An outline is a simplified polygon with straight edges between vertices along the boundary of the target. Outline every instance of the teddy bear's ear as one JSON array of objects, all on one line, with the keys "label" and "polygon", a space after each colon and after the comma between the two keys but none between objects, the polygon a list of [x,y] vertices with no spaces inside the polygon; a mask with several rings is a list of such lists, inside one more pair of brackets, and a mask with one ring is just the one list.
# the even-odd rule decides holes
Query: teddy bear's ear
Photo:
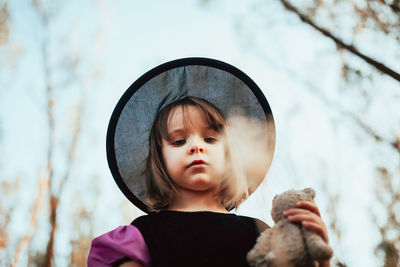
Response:
[{"label": "teddy bear's ear", "polygon": [[315,190],[311,188],[305,188],[303,191],[313,199],[314,199],[315,195]]}]

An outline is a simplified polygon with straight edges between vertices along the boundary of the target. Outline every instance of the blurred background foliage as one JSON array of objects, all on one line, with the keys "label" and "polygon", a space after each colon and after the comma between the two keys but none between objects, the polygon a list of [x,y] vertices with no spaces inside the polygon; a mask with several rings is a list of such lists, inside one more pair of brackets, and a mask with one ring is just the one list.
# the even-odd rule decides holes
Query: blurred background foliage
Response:
[{"label": "blurred background foliage", "polygon": [[[218,58],[221,51],[213,50],[221,40],[200,39],[204,36],[195,30],[212,31],[223,27],[217,24],[213,30],[202,21],[188,21],[194,32],[185,31],[180,23],[169,22],[172,31],[181,30],[183,38],[192,39],[211,50],[187,49],[192,43],[177,45],[179,52],[131,47],[148,58],[135,61],[136,54],[130,51],[114,59],[117,50],[123,50],[122,42],[132,45],[142,37],[149,43],[167,47],[171,41],[159,39],[165,29],[162,21],[152,16],[155,27],[143,18],[120,22],[117,18],[123,9],[137,8],[149,16],[162,2],[155,1],[140,9],[142,3],[114,2],[105,0],[91,1],[7,1],[1,0],[0,8],[0,103],[3,107],[0,114],[0,266],[85,266],[92,238],[121,224],[126,224],[141,213],[129,204],[118,191],[107,170],[104,145],[106,126],[113,107],[125,88],[143,72],[172,58],[203,55]],[[322,211],[335,252],[332,266],[356,266],[358,255],[373,266],[399,267],[400,230],[400,1],[394,0],[308,0],[304,1],[262,0],[242,1],[202,0],[183,5],[175,1],[170,4],[178,16],[190,9],[198,10],[206,20],[210,14],[233,28],[240,56],[221,55],[226,62],[248,65],[240,63],[244,58],[260,69],[251,71],[261,83],[272,89],[266,93],[274,111],[278,135],[277,152],[271,176],[289,177],[285,183],[271,181],[271,191],[310,184],[318,189]],[[267,220],[268,212],[253,203],[241,209]],[[369,225],[368,232],[361,233],[366,240],[349,240],[349,236],[362,225]],[[368,257],[357,253],[364,241],[373,249]],[[112,69],[130,69],[121,76],[109,77]],[[358,209],[366,209],[366,217],[357,217]],[[149,36],[137,31],[137,23],[148,32]],[[101,90],[108,85],[117,86],[119,90]],[[132,32],[113,33],[118,27]],[[312,131],[323,140],[317,141],[315,136],[306,137]],[[264,75],[268,81],[274,81],[273,86],[261,79]],[[321,126],[318,120],[320,113],[324,114]],[[21,27],[21,20],[30,27]],[[348,205],[359,200],[360,205]]]}]

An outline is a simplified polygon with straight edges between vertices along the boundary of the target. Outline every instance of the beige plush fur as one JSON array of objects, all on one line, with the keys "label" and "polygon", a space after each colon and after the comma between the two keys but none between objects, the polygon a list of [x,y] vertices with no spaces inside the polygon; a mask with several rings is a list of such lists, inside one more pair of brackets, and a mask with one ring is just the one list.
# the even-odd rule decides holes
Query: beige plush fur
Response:
[{"label": "beige plush fur", "polygon": [[332,249],[327,245],[319,235],[314,232],[304,228],[301,225],[289,222],[286,217],[284,217],[282,213],[287,210],[292,208],[296,208],[296,202],[304,200],[314,202],[315,192],[312,188],[307,188],[303,190],[290,190],[275,196],[272,203],[272,209],[271,214],[275,224],[273,227],[264,231],[257,240],[257,242],[253,249],[248,253],[247,258],[251,266],[262,267],[292,267],[308,266],[312,267],[316,266],[316,261],[327,260],[331,258],[333,253]]}]

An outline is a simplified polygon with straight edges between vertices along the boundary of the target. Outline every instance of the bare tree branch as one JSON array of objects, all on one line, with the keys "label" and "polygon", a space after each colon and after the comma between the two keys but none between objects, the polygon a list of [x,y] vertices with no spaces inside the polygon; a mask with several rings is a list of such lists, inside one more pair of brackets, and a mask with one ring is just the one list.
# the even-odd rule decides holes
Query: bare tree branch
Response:
[{"label": "bare tree branch", "polygon": [[19,261],[20,254],[24,251],[24,249],[30,242],[32,238],[34,230],[35,230],[37,222],[37,215],[39,211],[40,206],[45,193],[46,193],[48,184],[47,179],[48,173],[48,169],[46,169],[46,174],[41,177],[38,182],[39,190],[37,197],[35,198],[32,210],[31,217],[27,233],[18,241],[17,246],[16,252],[15,252],[13,260],[10,266],[10,267],[17,266],[17,265]]},{"label": "bare tree branch", "polygon": [[398,14],[399,16],[400,14],[400,5],[399,7],[400,2],[398,1],[394,1],[391,3],[387,3],[387,2],[383,0],[380,0],[378,1],[388,6],[392,9],[392,11]]},{"label": "bare tree branch", "polygon": [[351,120],[366,133],[376,141],[384,144],[389,146],[394,149],[400,154],[400,137],[395,138],[393,141],[383,137],[376,132],[375,130],[365,123],[356,115],[344,107],[339,103],[331,100],[312,84],[301,77],[294,71],[286,65],[279,66],[274,62],[269,57],[265,55],[264,51],[254,47],[253,50],[258,50],[255,52],[265,60],[265,61],[270,63],[271,67],[275,69],[280,69],[284,73],[288,75],[303,85],[305,89],[309,91],[313,95],[319,98],[325,105],[329,107],[333,110],[336,110],[343,115],[343,117],[349,118]]},{"label": "bare tree branch", "polygon": [[280,1],[286,9],[294,13],[304,22],[335,42],[337,46],[343,48],[362,59],[369,64],[375,67],[375,68],[383,73],[388,75],[394,79],[400,82],[400,74],[388,67],[382,63],[375,60],[363,54],[356,48],[352,45],[346,44],[344,42],[327,30],[317,25],[311,19],[301,12],[295,7],[285,0],[280,0]]},{"label": "bare tree branch", "polygon": [[47,156],[48,178],[49,196],[50,227],[51,225],[50,236],[47,245],[45,257],[46,266],[52,266],[54,241],[56,226],[56,211],[58,204],[58,197],[54,196],[53,189],[54,172],[52,162],[53,162],[54,138],[55,125],[54,124],[54,110],[53,87],[50,80],[50,70],[48,60],[48,42],[49,44],[48,35],[48,15],[43,6],[38,3],[33,3],[40,17],[43,30],[43,36],[41,47],[42,63],[44,67],[44,78],[46,86],[47,111],[48,129],[48,145]]},{"label": "bare tree branch", "polygon": [[[39,1],[34,0],[33,5],[39,17],[43,31],[43,36],[41,40],[41,51],[44,77],[44,81],[46,88],[48,135],[47,160],[48,177],[47,181],[49,190],[48,191],[48,200],[50,231],[45,253],[41,257],[43,260],[43,266],[54,266],[54,244],[56,235],[57,227],[58,208],[60,203],[60,197],[64,190],[65,186],[71,175],[72,166],[74,162],[76,149],[81,128],[81,122],[83,99],[76,110],[73,133],[72,134],[71,143],[68,147],[66,158],[67,158],[67,166],[66,171],[63,176],[59,177],[54,175],[53,154],[56,148],[54,136],[55,134],[55,126],[54,107],[55,103],[54,98],[54,94],[55,86],[52,82],[51,78],[52,70],[49,63],[49,44],[51,40],[49,40],[49,25],[50,21],[54,16],[55,9],[47,6]],[[75,70],[77,64],[73,64],[68,70]]]},{"label": "bare tree branch", "polygon": [[399,14],[400,14],[400,8],[397,6],[393,4],[388,5],[390,6],[393,11]]}]

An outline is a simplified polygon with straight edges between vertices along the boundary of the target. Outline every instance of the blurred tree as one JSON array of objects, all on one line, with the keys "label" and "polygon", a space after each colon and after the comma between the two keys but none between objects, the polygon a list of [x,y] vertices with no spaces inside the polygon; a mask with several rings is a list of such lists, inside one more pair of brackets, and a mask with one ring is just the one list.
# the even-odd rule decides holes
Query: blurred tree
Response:
[{"label": "blurred tree", "polygon": [[[58,19],[59,12],[62,8],[60,1],[35,1],[31,3],[40,23],[40,33],[37,37],[40,43],[40,51],[42,71],[44,79],[44,92],[46,102],[45,115],[48,124],[47,133],[47,158],[43,172],[38,180],[39,189],[31,210],[31,220],[28,225],[26,233],[17,243],[11,266],[17,266],[22,255],[29,255],[28,263],[37,266],[54,266],[54,249],[61,195],[65,193],[66,185],[71,176],[74,166],[78,142],[81,132],[81,124],[84,95],[83,91],[85,86],[84,81],[78,76],[79,54],[68,50],[67,46],[62,49],[53,50],[58,45],[60,36],[51,29],[54,21]],[[31,241],[38,229],[50,225],[48,241],[45,251],[38,248],[30,248]],[[38,213],[47,197],[47,203],[49,224],[43,223],[43,218],[38,225]],[[62,132],[62,143],[56,136],[57,130],[66,126],[67,130]],[[62,94],[72,90],[77,97],[64,98]],[[60,169],[60,163],[55,163],[60,161],[60,154],[64,165]],[[66,106],[70,108],[68,112],[60,111]],[[59,73],[63,73],[64,79],[59,79]],[[69,38],[65,34],[61,34],[61,38]],[[6,10],[3,6],[2,10]]]},{"label": "blurred tree", "polygon": [[[44,71],[47,105],[48,135],[47,158],[47,167],[48,179],[47,177],[49,192],[48,196],[49,206],[50,233],[45,254],[45,266],[54,266],[54,245],[57,226],[58,213],[60,197],[64,192],[66,182],[69,180],[75,157],[75,153],[81,128],[82,106],[82,100],[75,109],[75,117],[70,134],[70,142],[65,151],[66,161],[66,166],[64,174],[55,175],[54,158],[54,154],[57,148],[55,142],[55,132],[56,128],[55,121],[56,120],[54,112],[56,100],[55,99],[55,90],[61,90],[60,85],[55,84],[52,79],[53,72],[56,72],[52,67],[50,59],[51,55],[49,46],[51,41],[50,30],[50,25],[60,9],[60,3],[53,2],[51,3],[43,3],[40,1],[34,1],[33,4],[40,20],[43,33],[43,37],[41,41],[41,52]],[[65,73],[71,76],[70,80],[79,80],[76,76],[76,70],[79,60],[76,53],[74,56],[68,58],[73,60],[62,61],[58,67]]]},{"label": "blurred tree", "polygon": [[[0,204],[0,253],[1,251],[0,258],[0,265],[7,264],[11,261],[11,253],[6,249],[9,245],[10,238],[8,232],[8,227],[10,222],[10,218],[13,212],[15,207],[15,203],[9,203],[6,205],[7,201],[2,201]],[[18,194],[19,191],[20,179],[18,176],[14,181],[6,182],[8,181],[2,181],[0,189],[0,193],[3,199],[7,199],[6,198],[12,195]]]},{"label": "blurred tree", "polygon": [[[337,0],[333,1],[313,0],[306,4],[292,3],[286,0],[280,0],[283,6],[292,13],[296,14],[300,20],[331,40],[335,43],[339,53],[347,52],[361,59],[367,64],[374,67],[378,72],[388,76],[400,83],[399,65],[400,59],[400,1],[375,0],[369,1],[351,1]],[[399,185],[395,181],[400,176],[397,170],[391,172],[382,167],[378,169],[378,174],[376,184],[376,196],[382,210],[373,214],[375,223],[379,229],[381,240],[376,247],[376,253],[383,258],[383,267],[392,267],[399,266],[400,236],[400,217],[399,213],[400,201]],[[360,81],[367,79],[373,82],[373,76],[349,60],[342,56],[342,72],[343,80],[348,84],[360,85]],[[378,142],[382,142],[389,145],[400,154],[400,137],[398,132],[390,139],[375,130],[356,115],[349,113],[351,119]],[[380,45],[378,49],[370,50],[371,43],[365,43],[366,36]],[[384,223],[378,223],[377,214],[382,214],[383,209],[386,213],[386,219]],[[350,38],[345,42],[339,35],[351,31]],[[368,50],[375,55],[370,57],[362,50]],[[385,40],[385,44],[376,40],[381,38]],[[324,24],[322,27],[318,21]]]},{"label": "blurred tree", "polygon": [[86,210],[83,206],[80,206],[74,210],[76,210],[76,214],[74,216],[74,221],[75,237],[71,241],[71,245],[72,249],[70,255],[70,260],[69,267],[75,267],[86,266],[87,262],[87,255],[89,251],[93,235],[92,228],[93,230],[92,220],[93,216],[92,212]]},{"label": "blurred tree", "polygon": [[[376,254],[382,258],[384,267],[398,267],[400,263],[400,195],[400,184],[386,168],[379,168],[378,170],[376,182],[378,185],[375,190],[379,205],[379,210],[372,213],[375,223],[379,229],[381,239],[375,250]],[[400,163],[398,171],[400,172]],[[382,213],[386,215],[382,217]]]},{"label": "blurred tree", "polygon": [[[9,244],[9,240],[8,227],[10,222],[10,218],[13,212],[15,204],[11,204],[1,200],[0,205],[0,265],[6,264],[11,262],[11,255],[7,249]],[[7,4],[6,0],[0,3],[0,47],[4,45],[8,42],[9,32],[9,13]],[[10,195],[17,194],[19,190],[19,184],[20,180],[18,176],[14,181],[2,181],[0,185],[0,194],[3,200]],[[3,154],[4,156],[3,147],[3,125],[0,119],[0,165],[3,169]]]},{"label": "blurred tree", "polygon": [[340,254],[342,253],[340,248],[342,239],[342,232],[339,221],[337,208],[338,209],[339,198],[340,196],[338,192],[334,193],[329,189],[329,185],[323,179],[322,183],[322,187],[324,192],[330,192],[327,196],[328,200],[328,206],[326,212],[328,217],[325,221],[327,228],[332,232],[334,236],[329,236],[330,240],[335,239],[336,249],[335,247],[335,252],[331,261],[334,266],[340,267],[344,267],[348,266],[342,261]]},{"label": "blurred tree", "polygon": [[[48,185],[48,199],[50,227],[50,232],[45,255],[44,253],[45,262],[45,266],[53,266],[54,262],[54,243],[57,226],[57,213],[59,206],[59,200],[60,196],[63,192],[64,186],[69,177],[75,154],[75,150],[80,128],[80,120],[81,115],[78,108],[77,120],[72,131],[72,140],[70,145],[67,149],[67,166],[65,174],[61,177],[55,176],[54,164],[54,160],[53,156],[56,149],[55,143],[55,117],[54,113],[55,97],[55,90],[57,87],[52,80],[53,70],[50,63],[50,58],[51,56],[49,47],[51,40],[50,35],[49,25],[56,14],[56,3],[43,3],[40,1],[33,1],[33,5],[37,12],[40,23],[42,28],[41,49],[40,53],[42,58],[44,78],[44,82],[46,89],[47,110],[48,132],[47,159],[46,167],[47,169],[46,175],[47,173],[46,181]],[[73,69],[65,70],[69,73],[73,73]],[[35,260],[37,265],[39,260]],[[43,261],[40,255],[40,261]]]},{"label": "blurred tree", "polygon": [[[355,45],[347,43],[335,34],[333,29],[329,29],[325,27],[320,26],[316,21],[319,17],[323,16],[323,20],[327,20],[326,25],[336,26],[343,17],[343,11],[350,12],[355,16],[351,24],[346,26],[352,28],[354,36],[367,29],[376,32],[382,33],[395,39],[398,45],[400,44],[400,1],[393,1],[386,2],[383,0],[363,1],[359,2],[340,0],[331,1],[315,0],[311,1],[308,5],[304,5],[300,8],[296,7],[286,0],[279,0],[287,10],[295,14],[305,23],[309,25],[328,38],[335,42],[339,50],[343,49],[362,59],[362,60],[371,65],[381,72],[400,82],[400,75],[398,71],[382,62],[372,58],[361,51],[362,48]],[[357,76],[361,75],[360,70],[354,70],[345,63],[343,66],[343,76],[348,79],[351,72],[354,72]]]},{"label": "blurred tree", "polygon": [[[34,199],[32,208],[30,211],[30,220],[27,226],[27,230],[24,236],[18,241],[16,250],[14,254],[13,259],[10,266],[17,266],[21,255],[27,246],[29,249],[31,240],[36,230],[38,223],[38,214],[39,210],[44,198],[47,187],[47,183],[45,177],[41,176],[38,181],[39,190],[38,194]],[[42,265],[35,265],[38,266],[44,266]],[[40,257],[36,257],[37,260]],[[15,180],[19,181],[20,179]]]},{"label": "blurred tree", "polygon": [[[85,107],[87,103],[87,91],[93,81],[97,81],[99,72],[97,65],[90,62],[96,58],[96,54],[81,52],[86,49],[93,51],[93,42],[87,46],[80,44],[79,34],[88,34],[79,32],[80,23],[71,23],[71,13],[67,6],[77,4],[58,1],[32,0],[22,4],[9,5],[4,1],[0,1],[0,45],[7,57],[20,51],[18,45],[25,46],[21,57],[28,61],[18,62],[16,57],[6,58],[4,66],[9,68],[8,75],[23,79],[25,73],[20,73],[18,68],[10,68],[15,63],[36,67],[33,80],[28,81],[30,87],[23,87],[24,93],[32,93],[34,99],[29,99],[29,104],[34,103],[38,117],[36,123],[44,123],[45,127],[40,126],[41,129],[31,129],[33,133],[41,132],[33,141],[41,145],[44,148],[34,152],[37,157],[37,162],[24,162],[24,168],[28,174],[17,179],[13,183],[21,181],[34,180],[38,188],[26,188],[25,183],[21,183],[21,187],[25,186],[24,191],[18,188],[18,192],[11,190],[11,183],[1,180],[0,195],[8,200],[0,202],[0,266],[17,266],[25,262],[30,266],[54,266],[58,259],[55,255],[55,251],[58,247],[57,234],[61,227],[60,218],[74,218],[76,228],[61,229],[67,238],[59,242],[67,249],[72,249],[71,262],[72,266],[83,266],[91,236],[92,218],[86,212],[76,213],[70,209],[81,200],[73,196],[72,190],[85,190],[85,193],[91,193],[94,202],[99,192],[93,188],[79,188],[84,182],[74,187],[69,186],[70,182],[75,176],[73,172],[79,168],[76,158],[89,151],[85,148],[80,144],[84,129],[82,129]],[[8,30],[11,24],[10,18],[15,19],[14,23],[19,30],[28,24],[29,30],[34,32],[34,37],[23,34],[22,41],[18,31],[12,39],[21,44],[11,43],[9,38],[14,32]],[[28,216],[22,227],[18,227],[18,235],[10,233],[8,225],[16,225],[14,216],[18,212]],[[25,205],[17,203],[12,199],[20,199],[23,193],[25,199],[30,198]],[[85,231],[81,230],[81,223],[86,225]],[[23,19],[30,17],[22,23],[18,19]],[[26,138],[35,138],[27,133]],[[91,145],[95,144],[95,140],[91,140]],[[88,37],[89,43],[94,41]],[[38,193],[30,195],[30,191]],[[85,64],[91,65],[88,69]],[[89,168],[88,172],[95,170]]]},{"label": "blurred tree", "polygon": [[[382,73],[400,82],[400,76],[397,64],[400,60],[400,1],[386,1],[382,0],[364,1],[352,1],[338,0],[332,1],[314,0],[295,5],[286,0],[279,0],[287,11],[295,15],[303,22],[335,43],[339,56],[346,52],[359,58],[377,70],[375,73],[365,69],[357,62],[346,56],[340,56],[342,65],[343,87],[349,89],[356,85],[357,90],[363,90],[361,85],[363,80],[368,80],[373,83],[373,74]],[[341,113],[347,117],[377,141],[389,145],[400,154],[400,136],[394,136],[391,140],[380,133],[354,113],[337,103],[333,103],[314,87],[314,94],[334,108],[339,109]],[[371,42],[375,42],[380,45],[380,49],[371,49]],[[370,101],[371,97],[368,92],[364,92],[366,102]],[[361,50],[368,50],[374,54],[374,58],[366,54]],[[339,35],[345,35],[350,40],[344,41]]]},{"label": "blurred tree", "polygon": [[[0,3],[0,47],[8,41],[9,29],[9,14],[7,4],[7,2],[2,2],[4,3]],[[0,122],[0,139],[2,136],[2,128],[1,119]]]},{"label": "blurred tree", "polygon": [[[10,66],[14,67],[18,57],[21,52],[19,46],[15,44],[11,46],[9,42],[9,38],[11,29],[11,23],[9,7],[7,1],[3,0],[4,1],[0,1],[0,47],[2,50],[0,54],[0,63],[2,68],[6,68]],[[5,91],[6,86],[3,85],[0,89],[0,94],[2,89]]]},{"label": "blurred tree", "polygon": [[0,46],[4,44],[8,41],[9,31],[9,13],[8,9],[7,2],[3,2],[1,3],[0,4]]}]

